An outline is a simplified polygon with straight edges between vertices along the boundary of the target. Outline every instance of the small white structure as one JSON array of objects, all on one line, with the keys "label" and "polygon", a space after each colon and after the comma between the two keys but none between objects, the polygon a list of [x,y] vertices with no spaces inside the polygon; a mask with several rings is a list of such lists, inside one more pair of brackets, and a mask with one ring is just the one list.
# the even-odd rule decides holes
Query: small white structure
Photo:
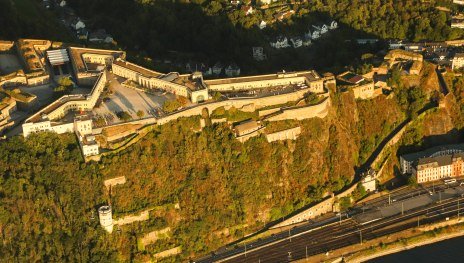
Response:
[{"label": "small white structure", "polygon": [[65,0],[62,0],[59,5],[61,6],[59,7],[65,7],[67,3],[66,2]]},{"label": "small white structure", "polygon": [[313,26],[315,25],[311,26],[316,30],[320,32],[319,33],[322,35],[328,32],[328,26],[324,24],[323,24],[319,26]]},{"label": "small white structure", "polygon": [[390,40],[389,43],[389,49],[399,49],[404,46],[404,44],[402,40]]},{"label": "small white structure", "polygon": [[338,23],[334,20],[330,23],[329,28],[331,30],[338,28]]},{"label": "small white structure", "polygon": [[79,19],[81,18],[78,18],[74,20],[71,23],[71,27],[75,30],[81,29],[82,28],[86,28],[86,27],[85,23],[81,20]]},{"label": "small white structure", "polygon": [[372,168],[367,171],[367,172],[363,174],[363,179],[362,177],[361,183],[364,188],[367,192],[372,192],[376,190],[376,172]]},{"label": "small white structure", "polygon": [[101,206],[98,210],[100,222],[100,224],[107,232],[112,233],[113,229],[113,223],[111,206]]},{"label": "small white structure", "polygon": [[303,44],[303,42],[301,38],[299,37],[294,37],[289,41],[291,41],[294,48],[298,48],[302,46]]},{"label": "small white structure", "polygon": [[315,29],[312,33],[311,37],[314,41],[315,40],[320,38],[320,31],[316,30]]},{"label": "small white structure", "polygon": [[303,46],[310,46],[312,44],[311,37],[312,36],[306,36],[306,33],[303,39]]},{"label": "small white structure", "polygon": [[288,41],[287,37],[281,36],[280,35],[273,43],[271,40],[270,44],[272,48],[273,47],[277,49],[290,47],[289,43],[288,45]]},{"label": "small white structure", "polygon": [[227,67],[225,68],[225,72],[226,76],[230,77],[239,76],[240,74],[240,69],[234,62]]},{"label": "small white structure", "polygon": [[242,6],[241,9],[245,14],[247,16],[253,14],[254,10],[253,10],[252,6]]},{"label": "small white structure", "polygon": [[264,55],[264,51],[263,47],[254,47],[252,48],[253,52],[253,58],[257,61],[261,61],[266,59],[267,58],[265,54]]},{"label": "small white structure", "polygon": [[213,67],[212,69],[212,73],[215,75],[220,75],[224,66],[223,65],[221,62],[217,62]]},{"label": "small white structure", "polygon": [[263,19],[258,25],[258,27],[262,30],[266,28],[267,24]]}]

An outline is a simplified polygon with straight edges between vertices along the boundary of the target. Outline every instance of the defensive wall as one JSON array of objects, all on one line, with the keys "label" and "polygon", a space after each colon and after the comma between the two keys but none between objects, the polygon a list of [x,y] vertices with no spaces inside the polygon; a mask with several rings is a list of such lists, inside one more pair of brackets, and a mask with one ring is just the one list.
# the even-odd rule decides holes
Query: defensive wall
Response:
[{"label": "defensive wall", "polygon": [[14,41],[6,41],[0,40],[0,52],[10,51],[14,46]]},{"label": "defensive wall", "polygon": [[283,140],[295,140],[301,133],[301,126],[300,128],[299,126],[294,128],[283,130],[278,132],[267,134],[266,137],[267,141],[270,142],[278,141]]},{"label": "defensive wall", "polygon": [[145,246],[154,242],[159,239],[167,237],[170,232],[171,232],[171,228],[170,227],[166,227],[166,228],[158,230],[153,231],[146,234],[141,238],[140,239],[141,244],[144,246]]},{"label": "defensive wall", "polygon": [[144,210],[146,211],[142,211],[139,215],[129,215],[119,219],[113,220],[113,224],[116,225],[123,225],[130,224],[134,222],[141,221],[145,221],[149,219],[149,212],[148,210]]},{"label": "defensive wall", "polygon": [[126,177],[124,176],[119,176],[121,177],[117,177],[105,180],[104,183],[104,184],[108,191],[110,187],[113,187],[120,184],[125,184],[126,182]]},{"label": "defensive wall", "polygon": [[179,254],[183,251],[182,250],[180,246],[160,252],[153,255],[154,258],[163,258]]},{"label": "defensive wall", "polygon": [[347,189],[337,195],[333,195],[320,202],[315,205],[308,208],[271,227],[271,229],[275,228],[282,227],[298,223],[317,217],[326,213],[334,211],[334,206],[337,201],[341,198],[349,196],[357,187],[357,182]]},{"label": "defensive wall", "polygon": [[270,121],[276,121],[292,119],[296,120],[300,120],[317,117],[322,118],[326,117],[328,113],[328,109],[330,105],[330,98],[326,98],[320,103],[315,105],[298,107],[286,108],[281,109],[281,113],[276,112],[270,117],[265,120]]}]

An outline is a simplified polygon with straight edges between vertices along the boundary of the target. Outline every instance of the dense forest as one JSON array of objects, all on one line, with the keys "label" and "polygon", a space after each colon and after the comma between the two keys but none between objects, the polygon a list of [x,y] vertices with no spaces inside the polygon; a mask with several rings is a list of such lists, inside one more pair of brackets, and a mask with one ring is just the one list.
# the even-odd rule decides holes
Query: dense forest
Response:
[{"label": "dense forest", "polygon": [[41,5],[42,1],[34,0],[17,0],[13,1],[9,0],[0,0],[0,23],[1,27],[0,34],[0,40],[15,40],[18,38],[30,38],[49,39],[57,41],[69,41],[72,39],[67,30],[59,21],[55,14],[51,11],[47,10]]}]

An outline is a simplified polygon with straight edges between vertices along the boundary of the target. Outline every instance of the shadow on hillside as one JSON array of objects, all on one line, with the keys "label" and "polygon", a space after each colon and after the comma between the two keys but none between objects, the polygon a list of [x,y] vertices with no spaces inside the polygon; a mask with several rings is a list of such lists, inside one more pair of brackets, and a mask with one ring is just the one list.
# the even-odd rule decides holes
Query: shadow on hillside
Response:
[{"label": "shadow on hillside", "polygon": [[[85,5],[74,4],[83,18],[93,16],[88,23],[92,27],[104,28],[111,33],[122,47],[129,51],[129,59],[164,72],[169,71],[186,72],[185,64],[190,61],[193,68],[203,63],[211,67],[220,60],[225,66],[235,61],[241,69],[242,75],[248,75],[273,72],[284,70],[289,71],[309,69],[339,71],[346,65],[357,63],[363,53],[375,53],[384,47],[382,43],[361,46],[352,41],[357,38],[377,38],[374,36],[339,23],[339,29],[331,30],[320,39],[315,41],[310,47],[290,48],[278,50],[270,47],[269,41],[282,34],[288,38],[295,36],[303,37],[305,32],[315,30],[310,26],[321,23],[329,24],[333,19],[326,13],[314,12],[292,20],[292,23],[275,23],[260,31],[257,25],[262,19],[247,17],[242,11],[237,17],[224,11],[214,15],[205,13],[200,5],[189,3],[182,3],[162,1],[156,1],[146,6],[135,1],[114,0],[106,7],[103,0]],[[260,62],[253,60],[252,49],[255,45],[263,47],[268,59]],[[244,21],[250,28],[241,27],[237,20]],[[143,59],[140,54],[153,58],[153,62]]]},{"label": "shadow on hillside", "polygon": [[397,153],[397,157],[401,156],[401,155],[415,152],[425,150],[432,147],[437,146],[449,144],[456,144],[464,142],[464,129],[453,129],[445,134],[437,135],[427,136],[422,139],[420,144],[416,145],[405,145],[399,147]]}]

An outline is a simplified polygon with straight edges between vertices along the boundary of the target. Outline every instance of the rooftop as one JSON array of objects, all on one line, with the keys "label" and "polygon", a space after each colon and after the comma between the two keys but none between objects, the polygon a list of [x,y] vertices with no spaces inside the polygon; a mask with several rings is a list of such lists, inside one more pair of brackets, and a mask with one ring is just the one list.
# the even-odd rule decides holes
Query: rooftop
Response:
[{"label": "rooftop", "polygon": [[115,58],[119,57],[123,57],[125,56],[125,52],[124,51],[112,50],[94,49],[84,48],[74,47],[70,47],[69,50],[70,57],[73,64],[79,73],[80,72],[85,72],[86,70],[86,65],[83,59],[82,55],[87,54],[111,55]]},{"label": "rooftop", "polygon": [[144,76],[149,77],[160,77],[164,75],[165,74],[161,73],[145,68],[129,62],[119,59],[118,59],[114,61],[113,64],[118,65],[122,67],[124,67],[141,74]]}]

